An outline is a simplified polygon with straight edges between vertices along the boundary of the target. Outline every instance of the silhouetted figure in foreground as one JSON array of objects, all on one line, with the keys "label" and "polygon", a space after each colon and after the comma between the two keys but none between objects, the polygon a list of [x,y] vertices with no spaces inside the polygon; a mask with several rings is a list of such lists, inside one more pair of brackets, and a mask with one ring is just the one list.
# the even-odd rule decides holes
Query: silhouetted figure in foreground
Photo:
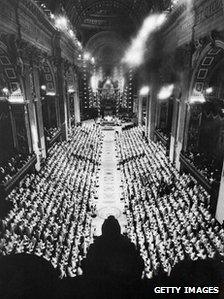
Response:
[{"label": "silhouetted figure in foreground", "polygon": [[97,299],[102,298],[106,299],[133,298],[142,298],[141,289],[141,277],[144,266],[143,261],[134,246],[127,237],[121,235],[119,223],[113,216],[109,216],[102,225],[102,235],[96,238],[95,242],[89,248],[86,259],[82,262],[83,275],[76,279],[64,280],[63,293],[60,298],[86,298]]},{"label": "silhouetted figure in foreground", "polygon": [[[59,272],[53,269],[50,263],[42,258],[33,255],[21,254],[0,257],[0,298],[5,299],[94,299],[137,299],[184,298],[193,299],[216,298],[220,299],[224,298],[224,265],[222,259],[212,260],[184,261],[179,263],[172,269],[170,277],[166,277],[159,275],[150,280],[147,279],[141,280],[141,275],[144,267],[143,261],[133,245],[128,238],[120,234],[120,227],[118,222],[113,216],[109,216],[105,221],[102,227],[102,235],[96,238],[95,242],[89,248],[86,259],[82,263],[83,275],[75,278],[66,278],[62,280],[59,279]],[[218,294],[206,293],[184,293],[184,288],[189,286],[197,288],[198,286],[207,287],[219,287],[220,292]],[[175,286],[181,288],[180,294],[162,293],[155,293],[155,288]]]},{"label": "silhouetted figure in foreground", "polygon": [[95,242],[91,245],[87,255],[87,257],[83,264],[84,275],[89,276],[99,276],[108,277],[116,281],[125,281],[125,282],[134,280],[141,279],[142,272],[144,268],[143,262],[136,250],[134,244],[130,242],[128,238],[120,234],[120,227],[118,222],[113,216],[109,216],[105,221],[102,227],[102,236],[98,237]]}]

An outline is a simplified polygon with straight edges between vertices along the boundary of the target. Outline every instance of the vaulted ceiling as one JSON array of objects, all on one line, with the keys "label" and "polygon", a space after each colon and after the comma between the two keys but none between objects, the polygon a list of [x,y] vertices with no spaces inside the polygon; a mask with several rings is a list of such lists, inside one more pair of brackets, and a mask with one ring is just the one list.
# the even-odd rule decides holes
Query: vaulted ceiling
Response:
[{"label": "vaulted ceiling", "polygon": [[119,32],[121,34],[126,36],[136,30],[136,29],[141,23],[144,18],[151,11],[158,11],[166,9],[169,4],[170,0],[70,0],[64,1],[64,6],[69,18],[74,25],[78,31],[93,30],[99,31],[106,30],[111,30]]},{"label": "vaulted ceiling", "polygon": [[115,64],[124,49],[126,45],[137,31],[143,20],[150,12],[156,12],[166,10],[170,3],[170,0],[45,0],[52,9],[55,9],[59,3],[62,5],[65,10],[68,17],[76,30],[78,37],[86,48],[87,48],[102,65],[109,64]]}]

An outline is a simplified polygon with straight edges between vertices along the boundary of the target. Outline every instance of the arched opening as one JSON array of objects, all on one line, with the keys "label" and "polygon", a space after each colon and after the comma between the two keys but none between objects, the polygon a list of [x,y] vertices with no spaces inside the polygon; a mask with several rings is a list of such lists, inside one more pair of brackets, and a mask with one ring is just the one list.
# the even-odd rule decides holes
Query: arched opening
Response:
[{"label": "arched opening", "polygon": [[118,88],[118,83],[113,81],[112,81],[110,77],[108,77],[102,81],[99,85],[99,91],[101,96],[100,109],[100,113],[102,117],[116,115],[116,109],[117,103],[116,103]]},{"label": "arched opening", "polygon": [[24,95],[22,93],[20,84],[16,72],[15,68],[11,61],[10,57],[7,52],[7,47],[4,43],[0,42],[0,186],[2,185],[4,190],[7,190],[23,166],[25,166],[29,160],[32,147],[29,141],[30,135],[29,137],[30,131],[28,117],[28,112],[26,108]]},{"label": "arched opening", "polygon": [[42,67],[39,71],[39,76],[40,92],[42,108],[43,122],[47,148],[48,147],[50,146],[53,139],[57,134],[59,130],[58,126],[60,125],[58,124],[57,111],[56,92],[54,76],[50,65],[47,61],[42,62]]},{"label": "arched opening", "polygon": [[216,164],[215,170],[216,170],[218,177],[220,177],[221,171],[219,165],[221,165],[224,157],[224,57],[216,67],[212,70],[207,82],[207,89],[209,92],[206,96],[206,102],[202,105],[202,109],[201,126],[199,139],[198,146],[199,151],[204,153],[212,162]]},{"label": "arched opening", "polygon": [[212,183],[220,180],[221,168],[223,159],[224,145],[223,138],[224,140],[224,124],[223,120],[224,116],[223,112],[224,104],[223,90],[224,86],[223,77],[224,53],[223,49],[220,47],[220,43],[217,41],[215,46],[210,45],[204,55],[200,58],[200,62],[192,79],[192,91],[189,99],[190,109],[190,114],[187,138],[186,155],[191,159],[192,163],[196,166],[206,179]]},{"label": "arched opening", "polygon": [[65,85],[68,101],[68,113],[70,121],[70,125],[74,123],[75,123],[75,113],[77,112],[76,110],[77,108],[76,101],[78,101],[77,93],[78,91],[78,81],[76,73],[73,71],[72,67],[70,67],[67,72],[66,75]]},{"label": "arched opening", "polygon": [[192,78],[191,91],[189,99],[189,103],[187,120],[185,130],[186,137],[182,163],[184,170],[189,163],[188,170],[194,175],[211,194],[211,206],[212,212],[215,212],[223,162],[224,150],[224,100],[223,93],[224,87],[223,83],[224,49],[220,41],[216,41],[215,45],[210,44],[203,50],[196,69]]},{"label": "arched opening", "polygon": [[160,101],[159,106],[159,116],[157,125],[155,133],[156,137],[163,145],[166,149],[168,155],[169,151],[170,145],[170,140],[172,127],[173,113],[173,109],[174,101],[173,97],[171,97],[163,101],[157,100]]}]

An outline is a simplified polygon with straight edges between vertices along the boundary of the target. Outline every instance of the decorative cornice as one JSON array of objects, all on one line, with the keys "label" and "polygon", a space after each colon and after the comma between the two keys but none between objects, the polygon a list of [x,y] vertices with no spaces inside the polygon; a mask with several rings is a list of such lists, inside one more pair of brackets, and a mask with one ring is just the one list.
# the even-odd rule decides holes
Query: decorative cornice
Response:
[{"label": "decorative cornice", "polygon": [[31,13],[37,17],[39,22],[46,28],[52,32],[53,32],[58,29],[56,29],[56,28],[50,20],[37,4],[34,1],[30,0],[20,0],[20,5],[24,5]]}]

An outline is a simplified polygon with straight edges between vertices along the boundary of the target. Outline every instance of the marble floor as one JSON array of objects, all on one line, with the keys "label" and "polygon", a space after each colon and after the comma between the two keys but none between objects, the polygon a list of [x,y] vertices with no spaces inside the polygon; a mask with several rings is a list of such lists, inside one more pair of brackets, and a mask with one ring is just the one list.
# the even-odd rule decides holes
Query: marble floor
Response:
[{"label": "marble floor", "polygon": [[112,215],[116,217],[121,227],[121,231],[125,232],[126,218],[124,214],[124,204],[121,200],[122,194],[122,186],[120,170],[118,168],[118,160],[116,151],[115,140],[115,130],[109,129],[111,130],[103,130],[103,140],[102,149],[101,162],[99,174],[98,197],[96,203],[97,212],[97,216],[94,220],[93,225],[95,228],[95,235],[101,235],[101,228],[104,221],[108,216]]}]

